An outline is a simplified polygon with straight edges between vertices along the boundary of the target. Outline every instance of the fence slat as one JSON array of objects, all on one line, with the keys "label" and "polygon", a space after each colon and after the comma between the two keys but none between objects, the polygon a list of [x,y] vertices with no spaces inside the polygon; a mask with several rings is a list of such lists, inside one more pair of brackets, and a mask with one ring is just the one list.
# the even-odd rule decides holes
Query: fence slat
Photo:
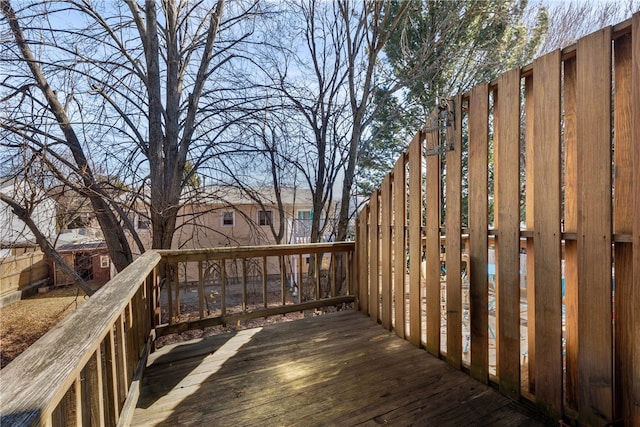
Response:
[{"label": "fence slat", "polygon": [[445,225],[446,229],[445,254],[447,254],[445,261],[446,270],[447,338],[447,361],[456,368],[461,368],[462,364],[462,296],[461,261],[461,220],[462,216],[461,209],[462,182],[461,178],[462,168],[462,97],[458,95],[455,99],[454,123],[447,130],[447,144],[452,145],[454,149],[446,153],[446,212]]},{"label": "fence slat", "polygon": [[[577,233],[578,213],[577,189],[578,185],[577,164],[578,149],[577,128],[577,101],[576,97],[577,81],[576,59],[571,59],[564,62],[564,91],[563,95],[564,107],[565,182],[564,199],[564,232]],[[579,343],[578,330],[578,273],[577,269],[578,257],[577,253],[578,249],[577,240],[566,240],[565,245],[565,304],[566,310],[565,329],[566,355],[565,359],[566,369],[565,399],[569,407],[577,409],[578,379],[578,348]]]},{"label": "fence slat", "polygon": [[499,234],[496,243],[496,258],[497,276],[496,285],[497,309],[496,314],[497,336],[497,371],[500,391],[513,399],[518,399],[520,395],[520,322],[519,250],[520,168],[520,69],[515,69],[500,76],[498,87],[495,123],[496,134],[495,141],[495,176],[496,196],[495,221]]},{"label": "fence slat", "polygon": [[[358,229],[357,253],[358,259],[358,285],[359,306],[360,310],[368,314],[369,298],[369,258],[368,221],[367,222],[369,209],[366,205],[359,214]],[[300,264],[300,269],[302,268]]]},{"label": "fence slat", "polygon": [[[640,18],[640,14],[634,18],[635,40],[636,46],[634,51],[632,34],[617,39],[614,46],[615,70],[615,94],[614,103],[615,143],[614,222],[613,233],[633,234],[634,220],[638,206],[634,206],[634,172],[636,187],[640,181],[637,171],[638,157],[634,158],[634,127],[640,126],[637,120],[634,126],[634,120],[640,113],[637,97],[640,93],[640,85],[636,84],[637,94],[632,94],[635,71],[635,80],[640,83],[640,66],[637,62],[634,70],[633,65],[633,51],[637,56]],[[630,425],[640,424],[640,407],[634,403],[634,393],[636,401],[640,396],[640,368],[637,361],[640,356],[636,327],[640,322],[640,316],[636,315],[640,306],[640,294],[637,283],[634,291],[633,242],[616,242],[614,247],[615,277],[615,398],[614,419],[623,419]],[[637,134],[635,142],[640,141]]]},{"label": "fence slat", "polygon": [[578,329],[579,337],[578,370],[579,388],[578,401],[581,421],[593,425],[612,421],[612,354],[611,245],[611,205],[604,202],[611,198],[611,34],[611,29],[607,28],[578,40],[576,57],[577,61],[577,138],[580,145],[577,158],[578,194],[578,276],[580,287],[578,293]]},{"label": "fence slat", "polygon": [[405,296],[406,264],[406,235],[405,231],[406,213],[406,186],[405,157],[403,153],[396,162],[393,172],[393,200],[394,204],[393,211],[393,218],[394,228],[393,243],[394,265],[393,284],[395,315],[395,331],[398,336],[405,339],[405,309],[406,311]]},{"label": "fence slat", "polygon": [[[632,239],[633,243],[633,294],[629,303],[633,308],[633,318],[629,319],[627,336],[631,336],[629,359],[634,361],[633,366],[633,371],[628,373],[623,386],[630,387],[625,392],[625,404],[627,409],[624,414],[629,416],[628,421],[630,425],[640,424],[640,407],[637,403],[640,399],[640,363],[636,363],[640,358],[640,336],[635,329],[640,322],[640,271],[640,215],[635,214],[634,219]],[[634,212],[640,212],[640,168],[636,167],[640,164],[640,114],[640,57],[640,13],[636,13],[633,17],[632,24],[632,34],[633,39],[632,50],[634,56],[632,73],[633,85],[632,122],[634,147],[633,155],[635,168],[634,169]]]},{"label": "fence slat", "polygon": [[369,313],[371,318],[375,321],[379,321],[379,224],[379,202],[378,204],[379,191],[376,190],[372,195],[370,201],[370,221],[369,225],[370,247],[369,296]]},{"label": "fence slat", "polygon": [[381,196],[380,200],[381,206],[381,246],[380,250],[381,254],[381,294],[382,302],[381,323],[386,329],[391,330],[392,324],[391,299],[392,298],[391,255],[392,246],[391,241],[391,178],[388,173],[384,179],[381,188]]},{"label": "fence slat", "polygon": [[560,120],[561,60],[560,51],[555,51],[534,61],[534,114],[535,118],[533,147],[535,180],[533,190],[535,199],[534,216],[535,227],[534,240],[536,248],[535,271],[535,323],[529,325],[534,327],[536,339],[537,370],[535,374],[536,394],[536,403],[542,408],[558,418],[562,413],[563,364],[562,357],[562,326],[561,215],[561,159]]},{"label": "fence slat", "polygon": [[421,271],[422,245],[421,239],[422,217],[422,132],[418,132],[413,138],[409,146],[409,260],[409,293],[410,303],[409,312],[409,339],[411,343],[418,347],[420,346],[421,336]]},{"label": "fence slat", "polygon": [[[534,181],[534,168],[535,160],[533,152],[534,130],[534,120],[535,116],[534,105],[534,91],[533,76],[527,76],[525,80],[525,112],[526,116],[525,131],[525,186],[526,190],[525,199],[525,218],[527,231],[535,231],[534,215],[535,201],[533,191]],[[535,328],[530,326],[535,324],[535,249],[533,237],[526,237],[526,267],[527,317],[527,349],[526,360],[528,385],[527,392],[531,393],[535,392],[535,368],[536,364],[535,349]]]},{"label": "fence slat", "polygon": [[[441,331],[440,254],[440,156],[433,153],[426,158],[426,172],[425,195],[426,217],[425,236],[426,272],[426,299],[427,309],[426,313],[427,321],[427,340],[426,345],[427,351],[436,356],[440,355]],[[426,147],[428,153],[438,149],[440,142],[439,126],[432,126],[432,130],[426,132]],[[438,115],[434,112],[431,116],[431,123],[438,123]]]},{"label": "fence slat", "polygon": [[471,363],[470,372],[473,377],[484,383],[488,382],[488,243],[487,235],[488,221],[488,140],[488,84],[482,84],[471,90],[469,102],[469,206],[470,282],[470,320],[471,342]]}]

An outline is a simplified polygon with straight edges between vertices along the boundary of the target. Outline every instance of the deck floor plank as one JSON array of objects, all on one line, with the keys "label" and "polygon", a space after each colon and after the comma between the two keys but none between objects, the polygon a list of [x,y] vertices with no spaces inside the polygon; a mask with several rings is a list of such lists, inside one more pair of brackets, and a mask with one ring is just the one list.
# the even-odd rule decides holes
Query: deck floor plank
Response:
[{"label": "deck floor plank", "polygon": [[545,422],[535,417],[520,405],[398,337],[359,312],[348,311],[314,317],[191,341],[164,347],[152,355],[143,381],[141,395],[131,426],[209,425],[224,426],[274,426],[375,425],[383,423],[391,425],[504,425],[543,426]]}]

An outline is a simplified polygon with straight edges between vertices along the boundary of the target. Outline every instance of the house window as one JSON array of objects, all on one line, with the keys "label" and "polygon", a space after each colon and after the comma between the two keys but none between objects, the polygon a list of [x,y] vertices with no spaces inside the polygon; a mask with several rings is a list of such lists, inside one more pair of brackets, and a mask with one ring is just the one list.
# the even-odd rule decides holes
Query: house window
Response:
[{"label": "house window", "polygon": [[298,220],[311,220],[313,217],[313,212],[310,210],[298,210],[297,212]]},{"label": "house window", "polygon": [[234,212],[232,211],[226,211],[222,213],[222,226],[234,226],[235,224]]},{"label": "house window", "polygon": [[271,225],[272,223],[273,211],[269,210],[262,210],[258,212],[258,223],[260,226],[264,226]]},{"label": "house window", "polygon": [[110,261],[109,256],[102,255],[104,256],[100,256],[100,267],[103,268],[109,268],[110,264]]}]

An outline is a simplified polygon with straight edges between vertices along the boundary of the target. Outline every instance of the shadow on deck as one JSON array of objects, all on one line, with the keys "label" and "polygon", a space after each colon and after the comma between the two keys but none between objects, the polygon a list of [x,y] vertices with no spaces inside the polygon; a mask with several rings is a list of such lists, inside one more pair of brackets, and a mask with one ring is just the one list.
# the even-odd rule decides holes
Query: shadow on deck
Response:
[{"label": "shadow on deck", "polygon": [[333,314],[255,328],[164,347],[151,356],[143,381],[140,398],[131,424],[137,426],[181,425],[256,426],[305,425],[444,425],[529,426],[550,425],[549,421],[540,418],[526,408],[394,335],[359,312],[347,311]]}]

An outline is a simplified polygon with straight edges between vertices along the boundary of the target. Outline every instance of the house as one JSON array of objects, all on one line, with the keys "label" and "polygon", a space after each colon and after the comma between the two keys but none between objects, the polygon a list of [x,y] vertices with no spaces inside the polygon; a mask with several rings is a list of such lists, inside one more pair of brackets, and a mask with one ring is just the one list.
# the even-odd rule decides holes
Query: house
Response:
[{"label": "house", "polygon": [[[15,215],[11,207],[0,200],[0,307],[16,301],[27,295],[35,292],[39,286],[48,283],[49,277],[48,264],[43,253],[39,248],[33,234],[23,221]],[[51,213],[55,211],[55,202],[45,194],[32,194],[30,189],[17,179],[9,179],[0,182],[0,192],[10,198],[26,205],[30,204],[32,212],[31,217],[42,234],[49,239],[56,235],[55,216]]]},{"label": "house", "polygon": [[[172,247],[186,249],[232,246],[268,245],[278,243],[273,232],[278,233],[281,215],[273,188],[264,187],[250,189],[252,196],[236,187],[224,186],[207,186],[188,190],[182,197],[182,206],[178,214],[177,224]],[[284,229],[280,243],[301,243],[309,241],[313,211],[312,195],[308,189],[282,188],[281,193],[282,209],[284,217]],[[151,248],[151,223],[147,205],[139,202],[135,210],[130,213],[129,218],[146,249]],[[329,240],[328,236],[323,240]]]},{"label": "house", "polygon": [[[59,235],[56,244],[56,250],[65,262],[81,277],[90,285],[101,285],[110,280],[114,274],[107,246],[99,229],[78,228],[65,231]],[[50,267],[52,274],[51,280],[54,286],[65,286],[73,283],[73,279],[63,271],[59,265],[50,260]]]}]

